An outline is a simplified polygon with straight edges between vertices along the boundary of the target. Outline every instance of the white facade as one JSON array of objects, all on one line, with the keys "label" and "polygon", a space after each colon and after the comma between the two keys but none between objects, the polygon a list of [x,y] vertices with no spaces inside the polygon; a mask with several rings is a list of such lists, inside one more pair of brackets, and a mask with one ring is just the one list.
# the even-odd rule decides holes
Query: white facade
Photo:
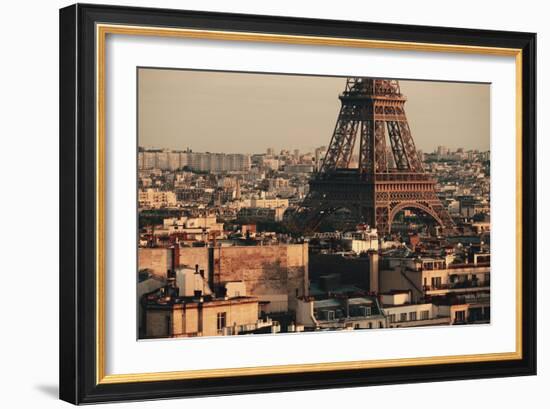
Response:
[{"label": "white facade", "polygon": [[226,292],[226,296],[230,298],[247,296],[246,287],[246,286],[245,282],[241,281],[233,281],[231,282],[227,282],[225,285]]},{"label": "white facade", "polygon": [[354,253],[358,254],[366,252],[370,250],[378,250],[378,239],[370,240],[347,239],[343,239],[342,241],[345,249],[349,251],[353,251]]},{"label": "white facade", "polygon": [[380,294],[380,300],[383,305],[403,305],[411,302],[410,292],[404,291],[402,292],[388,293],[384,294],[384,293]]},{"label": "white facade", "polygon": [[139,169],[150,169],[173,170],[187,166],[193,170],[199,171],[212,172],[249,171],[251,167],[251,160],[250,155],[244,154],[207,153],[187,152],[163,151],[146,151],[138,153],[138,163]]},{"label": "white facade", "polygon": [[176,270],[176,285],[178,288],[179,296],[184,297],[190,297],[195,295],[195,291],[201,291],[201,295],[211,295],[212,292],[205,278],[199,273],[192,269],[186,268],[180,268]]},{"label": "white facade", "polygon": [[190,218],[186,217],[174,218],[167,218],[163,220],[163,228],[168,234],[179,233],[198,234],[199,236],[205,233],[207,234],[213,232],[223,232],[223,223],[218,223],[216,217],[217,216],[207,216],[201,217]]},{"label": "white facade", "polygon": [[274,198],[270,199],[264,198],[251,198],[250,203],[250,207],[257,208],[268,208],[273,209],[282,208],[286,209],[289,205],[289,199]]},{"label": "white facade", "polygon": [[138,191],[138,201],[140,207],[159,208],[176,206],[177,202],[176,193],[169,191],[161,191],[151,188],[143,190]]},{"label": "white facade", "polygon": [[387,320],[388,327],[408,327],[415,326],[438,325],[449,324],[450,320],[449,313],[445,310],[440,311],[439,307],[430,303],[428,304],[410,304],[391,306],[383,306],[383,310]]}]

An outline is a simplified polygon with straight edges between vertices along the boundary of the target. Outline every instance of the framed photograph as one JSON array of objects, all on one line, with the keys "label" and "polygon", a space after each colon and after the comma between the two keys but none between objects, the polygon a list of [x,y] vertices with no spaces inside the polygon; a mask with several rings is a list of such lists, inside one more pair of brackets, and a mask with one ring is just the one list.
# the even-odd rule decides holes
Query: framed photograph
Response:
[{"label": "framed photograph", "polygon": [[535,33],[526,33],[92,5],[74,5],[60,10],[60,183],[61,187],[60,264],[60,399],[76,404],[115,401],[344,387],[536,374]]}]

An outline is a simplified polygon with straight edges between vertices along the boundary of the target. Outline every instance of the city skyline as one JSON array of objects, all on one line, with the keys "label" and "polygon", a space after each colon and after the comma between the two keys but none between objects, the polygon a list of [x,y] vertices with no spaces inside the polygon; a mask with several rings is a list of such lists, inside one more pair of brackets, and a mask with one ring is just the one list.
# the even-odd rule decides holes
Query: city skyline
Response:
[{"label": "city skyline", "polygon": [[[139,145],[149,148],[180,150],[191,149],[197,152],[216,152],[237,153],[236,146],[240,146],[239,153],[258,154],[272,147],[277,153],[284,149],[312,152],[315,148],[329,144],[340,105],[337,96],[342,92],[345,82],[344,77],[321,77],[289,75],[235,73],[156,69],[139,69],[139,112],[138,119]],[[488,84],[453,83],[400,80],[402,92],[408,99],[405,106],[411,129],[418,149],[428,153],[443,145],[453,150],[460,149],[490,151],[490,88]]]},{"label": "city skyline", "polygon": [[[268,150],[273,148],[275,156],[279,156],[282,151],[287,151],[293,153],[296,149],[288,147],[283,147],[279,149],[274,148],[271,146],[267,146],[262,150],[255,152],[240,152],[234,151],[230,152],[210,151],[199,151],[191,146],[175,149],[170,147],[156,146],[145,146],[139,145],[137,149],[142,149],[145,151],[155,151],[160,150],[162,151],[185,152],[188,148],[190,152],[199,153],[226,154],[236,154],[259,155],[266,154]],[[450,153],[458,152],[457,150],[461,149],[465,152],[471,151],[486,152],[490,151],[490,149],[483,150],[462,146],[452,149],[445,145],[439,145],[428,151],[422,151],[423,153],[428,154],[436,153],[439,147],[448,148]],[[325,144],[306,150],[299,150],[299,155],[308,154],[308,153],[313,154],[315,149],[325,147],[325,148],[329,145]]]},{"label": "city skyline", "polygon": [[[227,74],[176,72],[179,81],[146,81],[138,113],[143,128],[177,130],[172,139],[139,140],[141,146],[154,145],[168,149],[140,150],[137,155],[138,257],[137,282],[138,338],[143,339],[278,334],[491,323],[491,246],[490,156],[481,143],[450,135],[450,130],[463,133],[474,124],[479,138],[488,142],[488,101],[473,97],[472,89],[488,95],[488,86],[418,82],[402,86],[395,80],[364,78],[333,79],[290,76],[247,77],[246,86]],[[416,101],[415,86],[423,89],[424,100],[430,99],[430,108],[405,104],[404,94]],[[436,144],[429,149],[418,135],[426,123]],[[468,109],[452,109],[452,113],[442,114],[439,97],[447,103],[468,105]],[[487,117],[473,124],[470,109]],[[469,105],[458,99],[466,86]],[[181,126],[187,126],[186,138],[181,138]],[[340,110],[336,96],[343,91]],[[288,137],[300,130],[301,139]],[[154,113],[156,121],[143,120]]]}]

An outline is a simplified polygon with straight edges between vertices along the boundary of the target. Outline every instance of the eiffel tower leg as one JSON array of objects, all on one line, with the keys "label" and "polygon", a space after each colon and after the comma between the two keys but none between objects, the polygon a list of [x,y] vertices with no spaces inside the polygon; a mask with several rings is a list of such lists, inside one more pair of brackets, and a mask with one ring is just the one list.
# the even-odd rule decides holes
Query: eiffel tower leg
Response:
[{"label": "eiffel tower leg", "polygon": [[[367,223],[383,236],[390,233],[392,221],[397,212],[407,207],[417,208],[433,217],[443,228],[444,232],[454,232],[454,223],[437,196],[434,179],[424,171],[421,160],[418,155],[404,109],[406,97],[401,94],[398,80],[389,80],[351,77],[347,79],[345,90],[339,97],[342,105],[328,149],[320,169],[310,181],[310,192],[296,213],[297,224],[303,225],[305,231],[317,229],[322,220],[336,210],[344,207],[352,212],[348,215],[342,214],[341,220],[348,224]],[[359,163],[357,168],[350,168],[358,130],[360,135]],[[387,157],[386,128],[395,164],[390,165]]]},{"label": "eiffel tower leg", "polygon": [[389,223],[389,216],[390,212],[388,206],[376,206],[375,215],[376,213],[376,222],[375,226],[379,234],[383,235],[389,233],[390,226]]},{"label": "eiffel tower leg", "polygon": [[391,223],[399,211],[406,209],[417,209],[429,215],[441,228],[443,233],[448,234],[452,234],[455,230],[454,223],[439,199],[435,198],[435,193],[432,193],[433,198],[430,200],[425,200],[427,199],[401,201],[393,202],[389,214],[389,229],[391,229]]},{"label": "eiffel tower leg", "polygon": [[430,203],[430,207],[437,216],[441,221],[443,232],[447,234],[455,232],[455,225],[452,219],[442,204],[439,202],[437,203]]},{"label": "eiffel tower leg", "polygon": [[373,208],[368,206],[363,206],[361,209],[361,222],[368,224],[370,226],[375,226],[376,223],[375,218],[375,213]]}]

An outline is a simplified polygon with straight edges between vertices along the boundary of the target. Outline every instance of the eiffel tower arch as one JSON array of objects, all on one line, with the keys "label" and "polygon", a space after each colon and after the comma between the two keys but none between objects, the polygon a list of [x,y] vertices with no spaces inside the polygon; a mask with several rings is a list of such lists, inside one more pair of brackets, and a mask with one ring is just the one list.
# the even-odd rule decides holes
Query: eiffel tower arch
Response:
[{"label": "eiffel tower arch", "polygon": [[[414,143],[404,109],[406,98],[401,93],[398,81],[366,78],[348,78],[343,93],[339,95],[341,106],[329,147],[319,170],[309,181],[310,191],[297,210],[288,215],[289,219],[303,231],[315,231],[324,219],[341,209],[348,209],[356,223],[367,223],[383,234],[389,233],[396,213],[407,208],[419,210],[433,218],[447,234],[454,231],[454,223],[436,194],[434,179],[425,172]],[[357,140],[359,144],[357,166],[351,166]]]}]

